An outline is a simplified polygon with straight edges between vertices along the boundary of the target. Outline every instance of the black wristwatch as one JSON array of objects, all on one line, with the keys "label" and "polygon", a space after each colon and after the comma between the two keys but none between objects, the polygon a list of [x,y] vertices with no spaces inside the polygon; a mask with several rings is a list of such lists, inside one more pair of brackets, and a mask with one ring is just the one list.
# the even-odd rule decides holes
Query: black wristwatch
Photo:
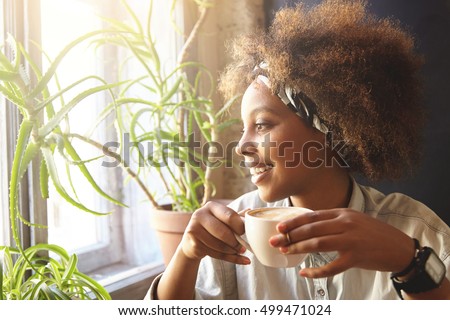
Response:
[{"label": "black wristwatch", "polygon": [[[403,299],[401,291],[408,293],[416,293],[425,292],[439,287],[444,279],[445,278],[446,270],[445,266],[436,253],[429,247],[421,247],[417,239],[414,239],[416,247],[416,252],[414,257],[409,266],[404,270],[400,272],[391,274],[391,279],[396,290],[400,298]],[[405,276],[411,272],[414,272],[411,277],[404,281],[399,280],[398,277]]]}]

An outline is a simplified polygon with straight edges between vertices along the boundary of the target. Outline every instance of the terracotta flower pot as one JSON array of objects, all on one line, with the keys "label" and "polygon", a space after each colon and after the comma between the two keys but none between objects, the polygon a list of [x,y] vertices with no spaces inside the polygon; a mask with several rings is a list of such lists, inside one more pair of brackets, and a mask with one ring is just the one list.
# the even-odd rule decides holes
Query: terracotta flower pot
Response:
[{"label": "terracotta flower pot", "polygon": [[192,213],[178,212],[167,210],[163,210],[151,209],[151,221],[152,227],[156,230],[165,265],[167,266],[176,250],[182,238],[184,232],[190,220]]}]

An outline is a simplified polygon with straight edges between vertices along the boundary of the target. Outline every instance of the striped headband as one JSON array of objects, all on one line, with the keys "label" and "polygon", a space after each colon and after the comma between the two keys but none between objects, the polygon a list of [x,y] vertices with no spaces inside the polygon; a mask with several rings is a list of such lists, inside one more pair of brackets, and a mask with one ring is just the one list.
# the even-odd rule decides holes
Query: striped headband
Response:
[{"label": "striped headband", "polygon": [[[302,92],[298,92],[294,89],[288,86],[283,86],[276,95],[282,100],[282,102],[303,119],[307,121],[310,125],[325,134],[329,133],[329,130],[322,120],[318,117],[317,112],[317,106],[307,95]],[[271,88],[270,82],[267,76],[268,64],[263,62],[255,67],[254,72],[258,72],[260,74],[256,77],[260,80],[269,88]]]}]

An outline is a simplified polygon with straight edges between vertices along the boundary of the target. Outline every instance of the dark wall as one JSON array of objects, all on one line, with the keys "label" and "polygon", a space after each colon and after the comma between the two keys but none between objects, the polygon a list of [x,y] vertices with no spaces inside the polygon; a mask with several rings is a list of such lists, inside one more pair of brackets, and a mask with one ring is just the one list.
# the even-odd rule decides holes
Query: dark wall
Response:
[{"label": "dark wall", "polygon": [[[420,167],[414,177],[397,182],[383,182],[373,186],[386,193],[395,192],[402,192],[424,203],[436,212],[446,223],[450,225],[450,72],[450,0],[369,0],[369,10],[380,17],[393,17],[399,20],[416,38],[417,50],[426,58],[423,72],[425,91],[425,102],[427,107],[428,117],[427,126],[424,133],[424,156]],[[278,8],[300,2],[295,0],[266,0],[267,17],[269,22],[273,18],[273,14]],[[303,0],[305,4],[312,6],[321,2],[320,0]],[[365,181],[359,179],[363,184],[369,184]]]}]

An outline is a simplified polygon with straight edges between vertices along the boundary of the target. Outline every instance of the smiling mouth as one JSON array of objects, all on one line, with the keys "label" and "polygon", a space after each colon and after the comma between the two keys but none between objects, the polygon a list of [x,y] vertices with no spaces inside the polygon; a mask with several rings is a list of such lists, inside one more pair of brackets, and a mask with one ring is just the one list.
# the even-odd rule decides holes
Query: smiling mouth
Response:
[{"label": "smiling mouth", "polygon": [[270,164],[268,165],[256,167],[257,166],[250,168],[250,172],[252,176],[261,174],[266,172],[272,169],[273,167],[274,166]]}]

